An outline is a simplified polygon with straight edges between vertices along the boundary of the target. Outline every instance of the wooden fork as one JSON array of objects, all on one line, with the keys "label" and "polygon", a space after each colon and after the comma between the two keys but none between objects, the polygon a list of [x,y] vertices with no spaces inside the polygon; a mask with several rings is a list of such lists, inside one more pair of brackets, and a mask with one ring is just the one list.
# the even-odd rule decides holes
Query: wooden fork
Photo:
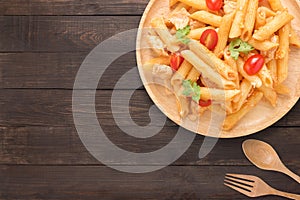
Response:
[{"label": "wooden fork", "polygon": [[273,188],[269,186],[269,185],[259,178],[255,176],[248,175],[234,174],[226,174],[224,181],[224,185],[225,185],[247,196],[252,197],[256,197],[268,195],[275,195],[284,197],[292,199],[300,200],[300,195],[280,191]]}]

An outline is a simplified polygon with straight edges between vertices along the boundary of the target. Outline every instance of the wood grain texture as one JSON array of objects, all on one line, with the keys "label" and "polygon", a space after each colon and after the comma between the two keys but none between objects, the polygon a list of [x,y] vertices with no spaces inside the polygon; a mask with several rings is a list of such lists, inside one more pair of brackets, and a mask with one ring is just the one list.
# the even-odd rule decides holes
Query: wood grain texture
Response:
[{"label": "wood grain texture", "polygon": [[25,0],[2,0],[0,3],[0,15],[74,15],[137,15],[141,15],[149,0],[138,0],[140,1],[132,0],[115,0],[111,1],[99,0],[90,0],[86,1],[70,0],[65,1],[59,0]]},{"label": "wood grain texture", "polygon": [[[25,53],[0,53],[0,88],[30,88],[34,89],[38,88],[43,89],[49,89],[53,88],[60,89],[73,89],[76,74],[85,58],[88,54],[88,52],[62,53]],[[105,72],[102,77],[100,82],[98,85],[98,89],[113,89],[118,80],[128,71],[136,67],[135,53],[131,52],[122,56],[113,62]],[[129,86],[129,82],[141,82],[137,69],[135,74],[127,83],[122,85],[121,89],[136,89]]]},{"label": "wood grain texture", "polygon": [[[292,181],[287,177],[281,174],[269,172],[264,172],[254,167],[241,167],[228,166],[224,167],[212,166],[203,167],[191,166],[184,166],[168,167],[159,171],[146,174],[130,174],[122,173],[102,166],[84,167],[66,166],[62,167],[50,166],[29,166],[0,166],[0,179],[5,183],[0,185],[0,198],[3,199],[63,199],[83,199],[87,200],[102,199],[135,199],[139,200],[144,199],[162,199],[166,200],[189,199],[245,199],[245,196],[224,186],[223,181],[225,173],[235,172],[238,173],[248,173],[258,175],[274,187],[291,192],[296,192],[300,189],[298,184]],[[274,199],[271,195],[271,197],[256,198],[264,200]],[[275,198],[281,200],[282,198]],[[289,184],[284,183],[289,182]]]},{"label": "wood grain texture", "polygon": [[[19,90],[15,89],[11,90],[7,89],[5,90],[0,90],[0,105],[1,109],[0,116],[0,126],[57,126],[64,126],[73,125],[72,104],[72,90],[32,90],[28,89],[24,90],[20,89]],[[130,101],[131,118],[141,125],[147,125],[150,121],[148,114],[148,110],[153,104],[145,90],[136,90]],[[111,98],[112,90],[98,90],[96,94],[96,109],[99,121],[105,125],[113,124],[113,117],[111,109]],[[290,113],[289,113],[281,120],[275,126],[300,126],[299,109],[300,103],[297,103]],[[132,91],[128,90],[120,91],[120,98],[117,100],[122,104],[121,106],[125,108],[128,106],[126,102],[122,97],[131,93]],[[125,125],[128,120],[125,110],[124,112],[118,113],[118,119],[122,121]],[[167,126],[175,126],[175,124],[169,120],[167,122]],[[154,117],[160,116],[163,114],[155,114]]]},{"label": "wood grain texture", "polygon": [[88,52],[101,42],[110,37],[120,32],[132,29],[137,28],[140,18],[139,16],[71,16],[0,16],[0,29],[1,33],[0,38],[0,52],[28,51],[43,52]]},{"label": "wood grain texture", "polygon": [[[82,143],[78,135],[74,126],[66,127],[40,127],[32,126],[30,127],[4,127],[0,128],[0,139],[2,148],[0,150],[0,164],[17,165],[15,164],[28,165],[102,165],[102,163],[93,158],[85,148]],[[265,141],[273,145],[282,159],[283,162],[296,172],[300,170],[300,162],[294,158],[298,153],[298,142],[300,138],[299,134],[300,128],[278,128],[272,127],[252,136],[230,140],[220,139],[208,156],[200,160],[198,157],[199,150],[204,140],[203,136],[197,135],[193,143],[185,154],[180,157],[175,163],[172,163],[173,166],[183,165],[192,166],[253,166],[246,158],[242,152],[241,145],[244,140],[251,138]],[[149,152],[157,150],[166,145],[175,135],[177,131],[177,127],[165,127],[154,137],[147,139],[139,139],[129,136],[121,130],[112,125],[101,125],[108,138],[119,147],[132,152]],[[144,165],[158,165],[160,164],[150,160]],[[110,161],[110,165],[120,165],[121,163],[114,161]],[[133,163],[127,163],[127,165],[136,165]]]}]

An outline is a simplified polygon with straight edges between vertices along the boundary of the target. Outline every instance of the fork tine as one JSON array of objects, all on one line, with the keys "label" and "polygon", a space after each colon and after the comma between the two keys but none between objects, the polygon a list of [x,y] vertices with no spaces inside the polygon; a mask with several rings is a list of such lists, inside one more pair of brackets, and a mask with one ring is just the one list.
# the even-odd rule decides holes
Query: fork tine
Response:
[{"label": "fork tine", "polygon": [[228,184],[225,182],[224,181],[224,185],[229,187],[232,188],[232,189],[237,191],[247,196],[250,196],[250,192],[246,190],[241,189],[235,186]]},{"label": "fork tine", "polygon": [[254,182],[247,181],[235,178],[236,177],[226,175],[225,178],[225,179],[230,180],[232,181],[241,183],[247,185],[245,186],[253,187],[254,183]]},{"label": "fork tine", "polygon": [[[246,181],[250,182],[254,182],[255,176],[248,175],[238,174],[226,174],[226,176],[236,177],[237,178],[244,179]],[[251,179],[253,180],[248,180]]]},{"label": "fork tine", "polygon": [[229,184],[242,188],[240,189],[248,190],[250,192],[252,188],[251,186],[247,186],[235,181],[230,181],[232,180],[225,179],[224,182]]}]

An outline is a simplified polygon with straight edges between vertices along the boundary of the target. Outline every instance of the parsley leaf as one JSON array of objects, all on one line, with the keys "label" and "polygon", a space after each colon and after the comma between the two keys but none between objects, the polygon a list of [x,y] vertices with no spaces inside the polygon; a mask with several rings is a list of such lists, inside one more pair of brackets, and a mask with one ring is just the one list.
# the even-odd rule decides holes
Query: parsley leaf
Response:
[{"label": "parsley leaf", "polygon": [[181,42],[185,44],[188,44],[190,40],[191,39],[185,37],[190,33],[190,29],[191,30],[189,25],[181,29],[178,29],[175,36],[176,36],[177,39]]},{"label": "parsley leaf", "polygon": [[238,38],[232,41],[231,42],[229,46],[229,50],[231,54],[231,58],[232,57],[236,60],[237,60],[240,53],[241,52],[247,54],[251,51],[255,49],[249,44]]},{"label": "parsley leaf", "polygon": [[200,98],[200,86],[196,84],[198,83],[193,82],[190,80],[183,80],[182,84],[184,88],[183,92],[182,94],[186,96],[192,97],[192,98],[195,102],[199,102]]}]

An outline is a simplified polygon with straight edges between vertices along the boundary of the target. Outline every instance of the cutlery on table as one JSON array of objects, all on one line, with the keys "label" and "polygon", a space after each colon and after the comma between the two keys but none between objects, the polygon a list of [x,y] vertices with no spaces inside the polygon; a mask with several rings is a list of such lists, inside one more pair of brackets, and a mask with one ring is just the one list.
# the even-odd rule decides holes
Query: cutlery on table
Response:
[{"label": "cutlery on table", "polygon": [[261,179],[255,176],[248,175],[234,174],[226,174],[224,181],[224,185],[225,185],[249,197],[256,197],[270,195],[275,195],[284,197],[292,199],[300,200],[300,195],[280,191],[273,188],[266,183]]},{"label": "cutlery on table", "polygon": [[289,170],[282,162],[273,147],[266,143],[262,141],[251,139],[244,141],[242,145],[243,150],[246,156],[253,164],[259,168],[266,170],[270,170],[280,172],[285,174],[289,176],[295,180],[299,183],[300,183],[300,177],[294,173]]}]

